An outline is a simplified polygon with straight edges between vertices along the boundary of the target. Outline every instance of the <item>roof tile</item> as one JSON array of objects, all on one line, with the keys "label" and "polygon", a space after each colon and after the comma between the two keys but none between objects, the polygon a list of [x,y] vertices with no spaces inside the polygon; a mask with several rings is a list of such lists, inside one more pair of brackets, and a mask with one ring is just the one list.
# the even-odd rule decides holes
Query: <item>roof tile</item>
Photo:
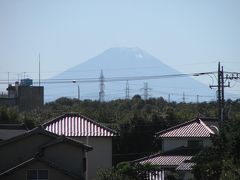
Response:
[{"label": "roof tile", "polygon": [[69,113],[71,114],[66,114],[56,118],[44,124],[43,125],[46,130],[59,135],[63,135],[72,137],[75,136],[109,136],[107,137],[115,136],[116,132],[111,129],[104,126],[91,119],[76,113],[73,114]]},{"label": "roof tile", "polygon": [[151,158],[147,159],[144,160],[140,162],[140,164],[144,164],[149,163],[153,165],[166,166],[178,166],[183,162],[186,160],[190,160],[192,157],[193,156],[188,156],[176,155],[172,156],[158,155],[160,156],[155,156]]},{"label": "roof tile", "polygon": [[181,137],[210,137],[210,136],[215,133],[200,119],[197,119],[184,123],[178,125],[162,131],[155,134],[159,137],[164,138]]}]

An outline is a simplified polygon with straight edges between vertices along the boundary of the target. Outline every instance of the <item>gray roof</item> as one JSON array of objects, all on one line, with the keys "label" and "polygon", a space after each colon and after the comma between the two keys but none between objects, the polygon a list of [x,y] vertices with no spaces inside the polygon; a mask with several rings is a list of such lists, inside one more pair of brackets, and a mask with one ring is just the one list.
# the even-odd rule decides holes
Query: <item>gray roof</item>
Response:
[{"label": "gray roof", "polygon": [[13,137],[17,136],[26,132],[27,132],[28,129],[27,128],[24,124],[0,124],[0,141],[3,140],[9,139]]},{"label": "gray roof", "polygon": [[57,141],[53,141],[46,145],[47,146],[48,146],[61,142],[65,142],[69,143],[73,145],[77,145],[81,147],[87,151],[93,150],[91,149],[93,148],[79,141],[75,140],[71,138],[65,137],[64,135],[60,136],[56,134],[50,132],[44,129],[43,126],[39,126],[31,130],[21,134],[0,142],[0,147],[3,146],[4,146],[10,143],[24,139],[26,137],[30,136],[34,134],[38,134],[38,133],[51,137]]},{"label": "gray roof", "polygon": [[14,172],[14,171],[18,171],[17,170],[22,168],[34,162],[38,161],[43,163],[50,167],[51,167],[66,175],[67,175],[75,179],[83,180],[84,179],[81,175],[80,177],[79,175],[69,171],[59,166],[53,162],[41,157],[36,156],[34,157],[29,159],[9,169],[5,171],[0,174],[0,178],[3,177],[7,176]]},{"label": "gray roof", "polygon": [[63,135],[57,138],[58,139],[53,140],[46,144],[42,146],[39,147],[42,149],[44,149],[53,145],[55,145],[59,143],[66,143],[80,147],[81,147],[86,151],[91,151],[93,148],[90,146],[81,141],[66,137]]}]

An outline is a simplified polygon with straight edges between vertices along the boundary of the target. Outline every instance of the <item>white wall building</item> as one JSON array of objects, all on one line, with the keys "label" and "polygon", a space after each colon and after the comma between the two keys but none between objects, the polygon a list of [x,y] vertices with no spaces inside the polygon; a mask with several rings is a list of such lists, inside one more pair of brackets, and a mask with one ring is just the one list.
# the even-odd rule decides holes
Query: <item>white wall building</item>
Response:
[{"label": "white wall building", "polygon": [[93,150],[87,154],[87,168],[86,177],[88,180],[92,180],[96,175],[97,171],[100,169],[104,169],[112,167],[112,137],[116,135],[116,132],[111,129],[106,127],[95,121],[80,114],[76,113],[67,113],[52,120],[43,124],[43,125],[46,130],[59,135],[64,135],[71,138],[75,139],[93,147]]},{"label": "white wall building", "polygon": [[218,128],[217,130],[218,123],[217,119],[205,118],[196,118],[196,119],[180,124],[159,132],[155,134],[158,139],[162,140],[162,152],[134,161],[143,164],[149,163],[158,167],[162,175],[155,178],[155,180],[164,180],[166,176],[170,176],[174,172],[178,171],[182,179],[187,180],[193,178],[193,174],[191,172],[193,165],[194,167],[194,162],[191,161],[192,157],[196,155],[203,147],[211,146],[212,144],[211,140],[211,136],[218,132]]}]

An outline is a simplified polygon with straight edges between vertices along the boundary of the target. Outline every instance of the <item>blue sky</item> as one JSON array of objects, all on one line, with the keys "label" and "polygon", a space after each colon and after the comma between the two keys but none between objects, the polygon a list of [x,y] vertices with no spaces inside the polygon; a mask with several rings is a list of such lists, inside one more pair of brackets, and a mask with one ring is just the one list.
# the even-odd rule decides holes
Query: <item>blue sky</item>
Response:
[{"label": "blue sky", "polygon": [[[78,64],[79,64],[111,47],[138,47],[145,50],[161,60],[163,62],[184,73],[197,72],[213,71],[217,70],[217,62],[220,60],[226,71],[240,71],[240,0],[130,0],[86,0],[88,1],[79,0],[0,0],[0,7],[0,79],[7,79],[9,71],[9,79],[17,79],[19,75],[22,78],[25,71],[25,77],[38,78],[38,54],[40,51],[41,57],[41,74],[42,78],[48,78]],[[6,87],[1,85],[0,91],[5,90]],[[208,84],[209,79],[203,79],[202,81]],[[240,86],[239,80],[235,88]]]}]

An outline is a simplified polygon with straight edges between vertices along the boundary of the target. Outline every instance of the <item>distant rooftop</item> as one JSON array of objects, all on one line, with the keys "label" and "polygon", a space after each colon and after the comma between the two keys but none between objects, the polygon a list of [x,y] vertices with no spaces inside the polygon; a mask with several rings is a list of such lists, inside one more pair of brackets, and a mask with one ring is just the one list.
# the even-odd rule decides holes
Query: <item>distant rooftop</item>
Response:
[{"label": "distant rooftop", "polygon": [[182,164],[183,162],[191,160],[193,156],[195,156],[200,150],[199,148],[195,148],[183,147],[183,146],[172,150],[161,153],[158,153],[153,155],[147,156],[143,158],[134,161],[132,162],[143,164],[149,163],[152,165],[156,165],[161,167],[159,168],[164,167],[175,168]]},{"label": "distant rooftop", "polygon": [[183,137],[209,137],[213,134],[215,134],[213,127],[214,125],[217,129],[218,120],[217,122],[217,119],[207,118],[196,118],[196,119],[171,127],[165,130],[161,131],[157,133],[156,134],[157,137],[164,138]]}]

